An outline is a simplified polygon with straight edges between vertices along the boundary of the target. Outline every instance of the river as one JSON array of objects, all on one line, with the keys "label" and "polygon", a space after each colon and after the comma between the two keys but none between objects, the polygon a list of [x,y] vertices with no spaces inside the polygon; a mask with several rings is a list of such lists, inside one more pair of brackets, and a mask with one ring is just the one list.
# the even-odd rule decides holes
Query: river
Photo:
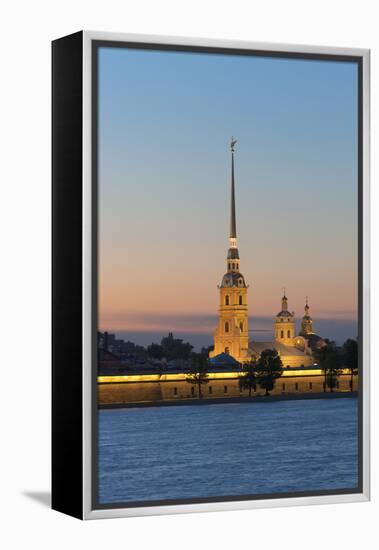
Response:
[{"label": "river", "polygon": [[242,495],[263,495],[272,493],[309,492],[327,489],[351,489],[358,485],[358,473],[357,398],[343,398],[339,399],[326,399],[197,405],[108,410],[99,411],[99,500],[100,504],[122,502],[220,497]]}]

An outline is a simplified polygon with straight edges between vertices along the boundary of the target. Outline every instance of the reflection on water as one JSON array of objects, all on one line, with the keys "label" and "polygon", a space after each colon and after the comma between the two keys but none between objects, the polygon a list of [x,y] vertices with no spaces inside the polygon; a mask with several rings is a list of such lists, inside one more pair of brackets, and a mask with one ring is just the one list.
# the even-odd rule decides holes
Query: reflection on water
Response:
[{"label": "reflection on water", "polygon": [[196,406],[160,407],[99,411],[99,503],[106,503],[240,495],[356,488],[358,483],[357,399],[353,398],[342,399],[201,405]]}]

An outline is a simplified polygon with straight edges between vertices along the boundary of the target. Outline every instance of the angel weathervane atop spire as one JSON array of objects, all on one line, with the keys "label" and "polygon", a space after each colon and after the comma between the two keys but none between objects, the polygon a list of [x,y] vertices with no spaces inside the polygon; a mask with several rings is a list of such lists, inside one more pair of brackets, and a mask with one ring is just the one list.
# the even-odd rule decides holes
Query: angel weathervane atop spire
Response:
[{"label": "angel weathervane atop spire", "polygon": [[231,150],[233,154],[234,152],[234,148],[237,142],[237,139],[236,139],[232,136],[230,144]]}]

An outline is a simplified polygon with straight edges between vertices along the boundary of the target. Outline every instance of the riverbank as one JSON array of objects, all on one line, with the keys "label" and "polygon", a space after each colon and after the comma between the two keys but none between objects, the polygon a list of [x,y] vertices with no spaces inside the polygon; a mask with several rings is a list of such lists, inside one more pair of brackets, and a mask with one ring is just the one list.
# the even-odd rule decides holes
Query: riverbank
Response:
[{"label": "riverbank", "polygon": [[351,392],[330,392],[289,394],[285,395],[253,396],[251,397],[245,396],[241,397],[211,398],[206,397],[200,398],[189,398],[181,400],[169,400],[149,402],[115,403],[100,404],[97,408],[101,410],[110,409],[141,408],[152,407],[180,406],[193,405],[206,405],[232,403],[250,403],[254,404],[263,403],[267,403],[275,401],[296,400],[331,399],[358,397],[358,391]]}]

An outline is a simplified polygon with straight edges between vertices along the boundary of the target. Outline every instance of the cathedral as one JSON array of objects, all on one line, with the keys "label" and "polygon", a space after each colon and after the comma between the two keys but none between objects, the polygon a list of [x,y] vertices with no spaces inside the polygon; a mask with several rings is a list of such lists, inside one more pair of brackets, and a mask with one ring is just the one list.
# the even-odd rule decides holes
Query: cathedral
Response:
[{"label": "cathedral", "polygon": [[302,319],[300,331],[296,335],[296,325],[294,312],[290,312],[288,306],[288,299],[284,290],[281,302],[281,309],[274,318],[273,327],[273,340],[260,342],[249,339],[248,312],[248,286],[243,275],[240,271],[240,259],[237,244],[235,197],[234,157],[236,141],[232,137],[231,144],[231,201],[229,247],[226,261],[227,269],[219,286],[219,318],[217,327],[214,334],[214,350],[210,352],[210,364],[217,365],[249,362],[252,357],[259,357],[261,352],[265,349],[276,349],[280,356],[284,367],[294,367],[309,366],[314,364],[313,351],[325,345],[325,341],[313,331],[313,323],[307,298],[304,310],[305,314]]}]

